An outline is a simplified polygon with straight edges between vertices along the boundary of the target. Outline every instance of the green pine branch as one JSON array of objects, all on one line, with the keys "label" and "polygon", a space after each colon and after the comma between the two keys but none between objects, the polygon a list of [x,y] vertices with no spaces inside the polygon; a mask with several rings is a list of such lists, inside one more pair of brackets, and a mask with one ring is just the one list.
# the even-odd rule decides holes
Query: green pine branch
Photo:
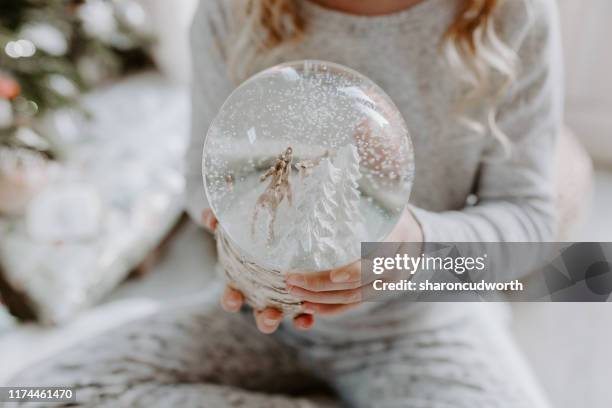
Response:
[{"label": "green pine branch", "polygon": [[[78,0],[1,0],[0,5],[0,74],[11,78],[19,84],[21,91],[20,99],[13,102],[16,113],[16,120],[22,125],[48,111],[70,106],[78,107],[78,94],[98,84],[89,80],[79,69],[79,62],[86,58],[90,63],[94,63],[105,76],[112,78],[132,70],[151,66],[152,62],[147,51],[152,42],[151,38],[133,30],[116,15],[117,32],[129,41],[130,47],[117,47],[87,35],[77,14],[78,8],[84,1]],[[27,25],[34,25],[43,23],[52,26],[64,35],[68,46],[67,52],[62,56],[51,55],[39,48],[32,57],[12,58],[4,51],[8,42],[20,40],[20,31]],[[78,92],[74,95],[62,93],[50,86],[50,81],[53,76],[61,76],[72,83]],[[32,118],[24,118],[18,111],[18,103],[23,104],[24,100],[34,102],[38,109]],[[12,128],[2,130],[0,137],[0,143],[5,145]]]}]

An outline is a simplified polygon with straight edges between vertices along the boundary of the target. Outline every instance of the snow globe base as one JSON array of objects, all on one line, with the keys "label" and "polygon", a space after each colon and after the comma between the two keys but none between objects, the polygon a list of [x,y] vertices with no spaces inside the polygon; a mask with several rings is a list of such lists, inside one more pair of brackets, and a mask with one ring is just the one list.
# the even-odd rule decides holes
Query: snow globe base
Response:
[{"label": "snow globe base", "polygon": [[262,310],[269,307],[282,311],[285,316],[292,316],[299,314],[301,309],[302,301],[294,297],[286,290],[285,275],[283,271],[264,268],[249,260],[245,256],[231,241],[223,229],[219,228],[216,234],[219,262],[228,283],[232,288],[241,292],[247,304],[257,310]]}]

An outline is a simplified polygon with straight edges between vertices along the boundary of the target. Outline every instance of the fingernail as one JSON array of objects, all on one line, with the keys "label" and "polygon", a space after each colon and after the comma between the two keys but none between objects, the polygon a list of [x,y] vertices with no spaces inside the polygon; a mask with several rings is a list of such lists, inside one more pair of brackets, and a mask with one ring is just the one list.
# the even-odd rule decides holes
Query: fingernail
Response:
[{"label": "fingernail", "polygon": [[287,283],[291,284],[292,285],[303,285],[304,283],[304,278],[302,275],[298,274],[289,274],[287,278]]},{"label": "fingernail", "polygon": [[333,282],[339,283],[346,282],[350,279],[350,275],[348,271],[340,270],[342,271],[338,271],[332,272],[330,277]]},{"label": "fingernail", "polygon": [[306,314],[314,314],[314,311],[310,305],[306,303],[302,303],[301,306],[301,311]]},{"label": "fingernail", "polygon": [[226,305],[232,308],[234,308],[238,306],[238,302],[237,301],[228,299],[225,302]]},{"label": "fingernail", "polygon": [[277,325],[278,321],[278,320],[270,318],[264,318],[264,324],[268,326],[273,326]]}]

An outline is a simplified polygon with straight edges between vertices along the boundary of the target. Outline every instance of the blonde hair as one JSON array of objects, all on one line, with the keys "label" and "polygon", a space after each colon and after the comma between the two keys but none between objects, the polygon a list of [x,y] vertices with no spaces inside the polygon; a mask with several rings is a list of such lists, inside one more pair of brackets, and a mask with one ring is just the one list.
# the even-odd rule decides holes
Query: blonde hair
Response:
[{"label": "blonde hair", "polygon": [[[502,0],[463,0],[452,23],[441,40],[441,49],[450,67],[459,79],[469,85],[470,91],[457,107],[456,114],[460,121],[479,133],[484,133],[488,130],[501,144],[507,154],[510,147],[508,139],[497,125],[494,100],[500,97],[514,79],[517,68],[517,58],[515,52],[498,38],[494,25],[494,14]],[[233,16],[237,16],[235,33],[228,55],[228,64],[233,77],[237,81],[244,80],[253,72],[264,68],[271,59],[286,46],[299,41],[305,33],[308,23],[300,13],[299,0],[235,0]],[[482,105],[487,105],[485,118],[469,117],[468,111]],[[492,89],[492,75],[495,71],[505,79],[497,89]]]}]

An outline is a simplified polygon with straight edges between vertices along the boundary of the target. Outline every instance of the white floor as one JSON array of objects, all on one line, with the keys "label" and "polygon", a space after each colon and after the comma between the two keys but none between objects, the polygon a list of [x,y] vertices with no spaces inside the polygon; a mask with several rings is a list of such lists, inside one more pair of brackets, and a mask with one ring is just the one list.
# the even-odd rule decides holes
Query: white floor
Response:
[{"label": "white floor", "polygon": [[[518,343],[524,351],[551,400],[553,408],[572,408],[576,407],[605,408],[612,407],[612,395],[609,382],[612,377],[612,353],[608,352],[612,340],[612,304],[514,304],[515,313],[514,330]],[[193,296],[217,297],[209,292],[220,289],[211,286],[214,276],[214,241],[210,236],[192,225],[187,225],[170,245],[168,252],[145,278],[129,280],[120,287],[100,306],[61,330],[51,330],[28,326],[16,333],[0,334],[0,385],[19,367],[35,358],[31,350],[37,350],[39,354],[48,354],[112,324],[110,316],[122,315],[123,320],[149,313],[169,302],[184,300]],[[593,207],[582,228],[577,231],[575,240],[603,242],[612,240],[612,173],[598,172],[596,177]]]}]

